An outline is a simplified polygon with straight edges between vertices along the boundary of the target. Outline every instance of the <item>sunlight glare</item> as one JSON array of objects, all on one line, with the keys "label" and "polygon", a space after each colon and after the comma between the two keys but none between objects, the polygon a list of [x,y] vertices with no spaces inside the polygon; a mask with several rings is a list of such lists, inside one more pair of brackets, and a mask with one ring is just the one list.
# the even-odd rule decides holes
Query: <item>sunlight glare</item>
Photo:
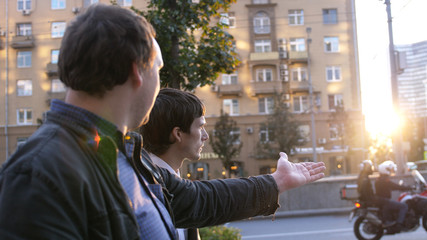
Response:
[{"label": "sunlight glare", "polygon": [[366,114],[366,119],[365,117],[367,131],[373,136],[383,135],[387,136],[391,136],[398,128],[401,124],[401,120],[399,116],[395,112],[383,110],[384,111],[378,110],[375,112],[371,112],[370,114]]}]

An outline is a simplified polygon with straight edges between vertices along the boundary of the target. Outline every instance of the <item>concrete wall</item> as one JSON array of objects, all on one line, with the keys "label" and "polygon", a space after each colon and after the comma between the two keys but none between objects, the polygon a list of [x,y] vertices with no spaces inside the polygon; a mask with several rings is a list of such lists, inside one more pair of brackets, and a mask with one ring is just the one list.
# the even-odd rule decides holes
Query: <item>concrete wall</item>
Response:
[{"label": "concrete wall", "polygon": [[[299,188],[290,190],[283,193],[280,196],[279,202],[281,206],[278,210],[278,212],[290,211],[333,208],[347,208],[353,206],[353,201],[345,200],[341,200],[340,195],[340,189],[347,184],[356,184],[357,180],[357,176],[347,176],[345,177],[330,177],[322,179],[318,181]],[[403,177],[405,185],[413,185],[414,183],[413,177],[409,174],[407,174]],[[400,194],[398,191],[394,191],[392,198],[397,199]],[[392,177],[392,180],[397,183],[402,178]],[[427,170],[420,173],[426,178],[427,176]],[[374,181],[379,175],[374,175],[371,179]]]}]

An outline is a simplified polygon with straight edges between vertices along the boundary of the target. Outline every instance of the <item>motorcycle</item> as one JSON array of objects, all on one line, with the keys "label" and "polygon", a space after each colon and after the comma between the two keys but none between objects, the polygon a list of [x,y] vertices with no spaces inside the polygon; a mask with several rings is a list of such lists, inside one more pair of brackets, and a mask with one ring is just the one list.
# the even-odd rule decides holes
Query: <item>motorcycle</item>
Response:
[{"label": "motorcycle", "polygon": [[[385,226],[382,217],[382,212],[379,207],[367,202],[355,201],[355,207],[351,212],[349,218],[349,223],[356,217],[353,230],[356,237],[360,240],[379,240],[384,235],[396,234],[393,231],[393,226]],[[408,205],[408,210],[403,224],[403,228],[399,233],[409,232],[417,230],[420,225],[420,220],[424,229],[427,231],[427,185],[425,180],[421,174],[416,170],[412,170],[411,174],[414,178],[416,188],[410,192],[404,192],[399,196],[398,201]]]}]

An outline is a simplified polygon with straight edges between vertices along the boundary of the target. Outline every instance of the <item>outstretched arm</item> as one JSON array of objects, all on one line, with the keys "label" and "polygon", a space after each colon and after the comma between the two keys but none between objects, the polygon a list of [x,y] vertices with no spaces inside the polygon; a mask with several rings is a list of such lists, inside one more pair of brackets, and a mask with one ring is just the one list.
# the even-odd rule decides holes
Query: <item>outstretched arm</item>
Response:
[{"label": "outstretched arm", "polygon": [[277,164],[277,170],[272,175],[276,182],[280,193],[290,189],[295,188],[320,179],[324,177],[325,165],[323,162],[311,162],[295,163],[289,162],[286,153],[281,152],[280,157]]}]

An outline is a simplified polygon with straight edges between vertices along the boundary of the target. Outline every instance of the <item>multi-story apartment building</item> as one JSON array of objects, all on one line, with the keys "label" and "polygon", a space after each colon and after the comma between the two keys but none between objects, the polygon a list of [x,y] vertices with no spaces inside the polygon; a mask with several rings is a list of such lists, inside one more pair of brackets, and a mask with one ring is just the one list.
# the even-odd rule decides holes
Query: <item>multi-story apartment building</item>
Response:
[{"label": "multi-story apartment building", "polygon": [[[288,106],[296,117],[302,123],[301,130],[307,134],[308,138],[307,144],[293,153],[288,153],[290,160],[295,161],[314,160],[312,137],[314,136],[316,160],[326,162],[328,175],[358,173],[358,164],[363,158],[363,143],[364,121],[361,111],[354,4],[353,0],[322,0],[318,1],[302,0],[238,0],[223,17],[228,17],[229,33],[234,36],[241,63],[235,73],[228,75],[223,73],[217,80],[215,86],[207,86],[196,90],[196,94],[203,100],[207,107],[206,117],[208,124],[207,128],[211,130],[218,119],[221,109],[228,113],[237,123],[240,129],[233,134],[240,134],[240,140],[243,144],[240,154],[236,157],[234,171],[248,175],[271,172],[275,170],[277,159],[256,159],[255,152],[257,141],[268,139],[268,131],[260,125],[266,121],[275,92],[284,93]],[[357,135],[352,147],[344,146],[336,134],[337,126],[329,122],[331,114],[339,103],[343,103],[349,118],[354,121]],[[217,178],[224,174],[221,163],[207,143],[202,158],[198,163],[186,163],[190,176]],[[310,107],[310,89],[312,87],[313,107]],[[314,115],[314,129],[311,123],[311,109]]]},{"label": "multi-story apartment building", "polygon": [[[308,134],[308,143],[289,155],[292,161],[313,160],[315,151],[316,160],[325,162],[328,168],[327,174],[333,175],[358,172],[357,166],[363,158],[363,117],[361,112],[354,5],[354,0],[238,0],[223,17],[227,19],[229,33],[235,37],[237,49],[241,62],[236,72],[230,75],[222,74],[214,85],[196,89],[195,93],[203,100],[207,107],[208,130],[212,130],[222,109],[231,115],[238,124],[242,150],[235,160],[237,172],[244,175],[274,172],[277,159],[258,159],[254,157],[254,148],[260,137],[268,141],[268,130],[260,128],[260,124],[266,121],[272,102],[272,95],[276,92],[285,93],[286,101],[296,118],[302,122],[301,130]],[[61,40],[68,22],[82,9],[96,2],[110,3],[110,0],[16,0],[12,1],[0,0],[0,83],[2,103],[0,107],[0,163],[4,162],[37,128],[52,98],[65,98],[65,87],[59,82],[56,64]],[[213,178],[222,177],[222,165],[207,143],[198,163],[185,163],[182,174],[191,178]],[[336,133],[337,126],[329,122],[330,115],[341,101],[348,115],[356,124],[357,139],[351,147],[344,146]],[[118,4],[127,7],[132,5],[140,9],[145,9],[146,1],[134,0],[117,0]],[[313,112],[314,128],[311,123],[311,112]],[[312,108],[310,104],[310,95],[314,99]],[[313,152],[312,135],[316,144]]]}]

